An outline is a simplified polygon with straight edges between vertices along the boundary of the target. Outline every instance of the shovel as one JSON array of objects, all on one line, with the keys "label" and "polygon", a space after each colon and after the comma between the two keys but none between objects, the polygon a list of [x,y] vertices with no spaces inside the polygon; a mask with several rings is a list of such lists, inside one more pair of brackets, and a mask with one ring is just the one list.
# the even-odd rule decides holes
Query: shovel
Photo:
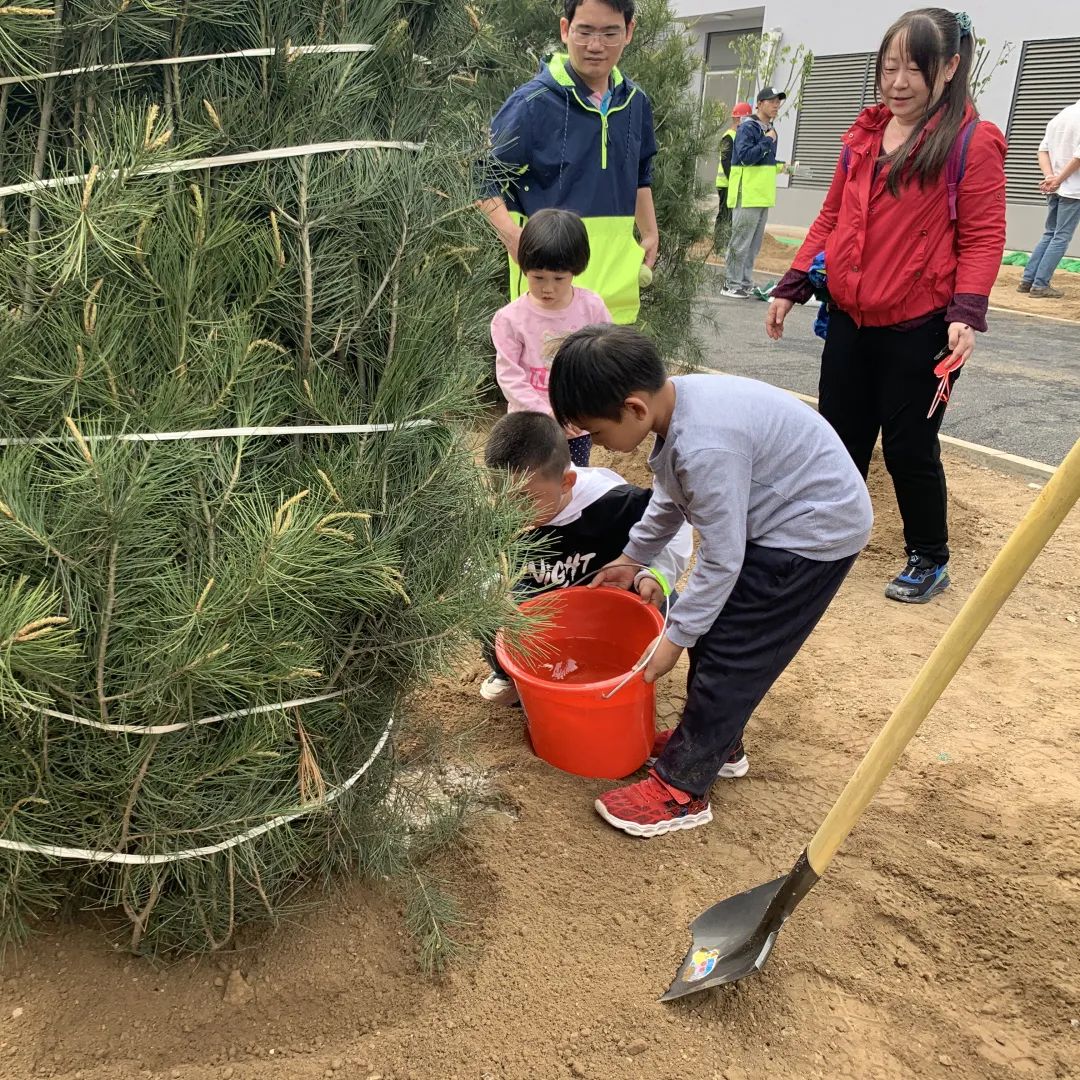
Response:
[{"label": "shovel", "polygon": [[961,609],[870,748],[818,830],[788,874],[713,905],[691,923],[692,945],[674,980],[661,1000],[671,1000],[715,986],[736,981],[762,970],[783,924],[821,876],[919,727],[1009,595],[1080,496],[1080,441],[1076,442]]}]

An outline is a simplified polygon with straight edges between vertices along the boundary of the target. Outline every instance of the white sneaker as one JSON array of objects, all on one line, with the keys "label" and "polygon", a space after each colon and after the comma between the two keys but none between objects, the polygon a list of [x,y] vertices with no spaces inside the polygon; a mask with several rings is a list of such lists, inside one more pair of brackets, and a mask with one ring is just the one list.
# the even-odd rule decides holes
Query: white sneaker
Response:
[{"label": "white sneaker", "polygon": [[508,706],[517,704],[519,700],[519,694],[513,681],[492,672],[483,682],[480,687],[480,694],[482,698],[494,704]]},{"label": "white sneaker", "polygon": [[721,296],[740,299],[749,299],[751,295],[750,291],[739,286],[729,286],[721,290]]},{"label": "white sneaker", "polygon": [[749,764],[748,759],[744,752],[738,756],[734,756],[722,765],[718,773],[718,778],[740,778],[746,775],[749,770]]},{"label": "white sneaker", "polygon": [[[717,774],[717,779],[728,779],[741,778],[749,772],[749,762],[744,750],[741,738],[729,758],[720,768]],[[646,760],[645,765],[650,768],[654,767],[657,758],[666,746],[675,729],[667,729],[656,733],[650,756]]]}]

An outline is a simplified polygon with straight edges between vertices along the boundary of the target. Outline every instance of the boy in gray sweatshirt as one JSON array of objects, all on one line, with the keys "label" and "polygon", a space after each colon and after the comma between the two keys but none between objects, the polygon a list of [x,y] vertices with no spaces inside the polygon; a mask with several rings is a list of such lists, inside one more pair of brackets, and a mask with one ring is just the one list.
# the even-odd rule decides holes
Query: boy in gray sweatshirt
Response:
[{"label": "boy in gray sweatshirt", "polygon": [[556,420],[588,431],[596,444],[617,452],[631,452],[651,434],[656,438],[648,461],[657,481],[649,506],[621,555],[593,581],[629,588],[641,563],[648,563],[686,520],[697,530],[700,548],[685,589],[671,613],[667,633],[644,671],[649,683],[673,669],[684,649],[690,650],[687,702],[678,728],[658,734],[653,767],[644,781],[610,791],[596,800],[596,809],[610,824],[636,836],[653,836],[710,822],[709,790],[718,775],[739,776],[748,770],[740,736],[753,711],[813,631],[869,537],[873,515],[865,483],[834,429],[813,410],[785,392],[755,380],[723,375],[697,375],[669,378],[655,345],[640,333],[625,326],[589,326],[564,339],[550,372],[549,393]]}]

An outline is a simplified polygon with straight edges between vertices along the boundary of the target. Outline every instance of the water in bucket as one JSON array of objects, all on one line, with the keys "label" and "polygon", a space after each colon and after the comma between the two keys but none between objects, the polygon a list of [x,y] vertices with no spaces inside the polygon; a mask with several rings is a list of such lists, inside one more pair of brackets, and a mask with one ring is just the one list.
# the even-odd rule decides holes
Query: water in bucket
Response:
[{"label": "water in bucket", "polygon": [[622,642],[613,642],[609,639],[567,637],[559,640],[560,656],[553,658],[546,658],[537,662],[535,666],[538,673],[544,673],[553,681],[568,684],[584,684],[620,678],[630,670],[640,657],[634,650],[620,647]]},{"label": "water in bucket", "polygon": [[509,650],[501,634],[496,639],[496,652],[501,665],[515,681],[524,708],[533,747],[538,756],[563,770],[588,777],[619,779],[639,769],[649,754],[655,733],[655,693],[639,673],[609,698],[604,697],[620,683],[663,628],[663,618],[654,606],[644,604],[636,594],[608,587],[593,589],[579,587],[560,590],[523,602],[521,610],[542,613],[548,622],[526,641],[527,655]]}]

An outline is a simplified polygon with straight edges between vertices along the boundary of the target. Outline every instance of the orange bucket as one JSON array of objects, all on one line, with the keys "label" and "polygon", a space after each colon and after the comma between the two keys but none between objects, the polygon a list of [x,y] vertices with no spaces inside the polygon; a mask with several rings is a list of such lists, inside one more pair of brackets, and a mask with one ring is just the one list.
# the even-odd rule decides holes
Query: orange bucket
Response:
[{"label": "orange bucket", "polygon": [[592,778],[619,779],[642,767],[650,752],[655,734],[655,690],[639,672],[626,679],[649,645],[664,631],[664,621],[659,611],[629,591],[603,586],[593,589],[579,587],[560,589],[523,602],[521,610],[545,615],[548,623],[529,636],[524,643],[532,658],[510,650],[501,633],[496,637],[496,654],[501,665],[514,680],[523,706],[533,747],[538,756],[564,771]]}]

